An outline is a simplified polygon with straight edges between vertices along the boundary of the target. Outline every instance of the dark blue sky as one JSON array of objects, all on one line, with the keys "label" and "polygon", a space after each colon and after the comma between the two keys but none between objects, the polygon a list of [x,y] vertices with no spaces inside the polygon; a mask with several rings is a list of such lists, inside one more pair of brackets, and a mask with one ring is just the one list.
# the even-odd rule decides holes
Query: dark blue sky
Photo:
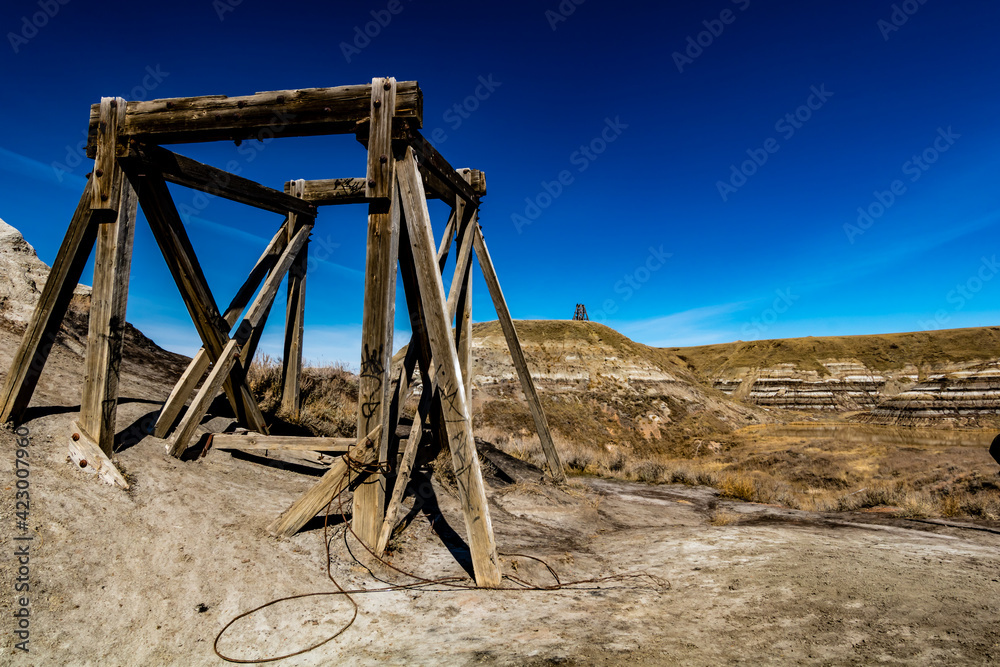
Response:
[{"label": "dark blue sky", "polygon": [[[0,9],[3,135],[0,139],[0,217],[19,228],[47,263],[52,260],[91,165],[79,152],[90,104],[110,95],[141,99],[365,83],[376,75],[419,81],[425,96],[424,127],[453,165],[484,169],[490,185],[481,218],[514,318],[568,318],[582,301],[594,317],[643,342],[667,346],[791,336],[871,333],[996,324],[1000,317],[996,235],[1000,218],[1000,39],[1000,4],[986,1],[867,2],[730,0],[661,3],[557,2],[522,3],[394,2],[267,4],[250,0],[203,0],[170,4],[10,0]],[[365,209],[323,209],[313,236],[305,355],[315,361],[356,361],[363,288]],[[174,191],[219,302],[226,303],[279,223],[276,216],[178,189]],[[177,151],[220,166],[236,159],[241,174],[276,188],[289,179],[364,175],[365,153],[352,136],[281,140],[266,144],[176,146]],[[166,347],[191,352],[198,340],[147,228],[139,224],[128,318]],[[475,319],[494,319],[485,285],[476,279]],[[264,349],[280,353],[280,321],[269,326]],[[367,44],[358,37],[374,13],[384,21]],[[431,207],[440,231],[447,212]],[[407,329],[403,307],[396,324]]]}]

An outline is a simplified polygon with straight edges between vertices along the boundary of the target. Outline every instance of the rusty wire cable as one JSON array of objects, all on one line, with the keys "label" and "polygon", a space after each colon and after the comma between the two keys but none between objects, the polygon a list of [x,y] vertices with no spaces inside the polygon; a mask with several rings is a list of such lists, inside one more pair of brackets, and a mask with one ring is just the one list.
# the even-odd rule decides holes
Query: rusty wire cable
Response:
[{"label": "rusty wire cable", "polygon": [[[343,498],[344,492],[352,486],[351,472],[360,476],[386,471],[386,465],[362,463],[352,458],[349,453],[342,456],[349,471],[324,510],[323,535],[326,559],[326,574],[337,590],[300,594],[278,598],[242,613],[230,620],[218,633],[213,644],[213,650],[220,659],[233,663],[246,664],[258,664],[276,662],[310,652],[339,637],[353,625],[361,611],[353,595],[406,590],[424,592],[452,592],[474,590],[491,590],[511,592],[555,591],[572,587],[576,591],[581,586],[634,579],[648,579],[659,590],[669,590],[671,586],[669,581],[645,572],[614,575],[562,583],[557,572],[543,559],[525,554],[498,553],[503,556],[524,558],[538,562],[545,567],[555,581],[554,585],[542,586],[526,581],[511,574],[503,574],[502,578],[518,585],[486,589],[467,583],[468,577],[456,576],[428,579],[396,567],[377,554],[355,534],[347,519]],[[219,650],[219,643],[226,631],[240,620],[281,602],[323,596],[342,596],[351,604],[352,617],[333,634],[319,642],[294,652],[278,656],[246,659],[227,656]],[[329,517],[334,500],[338,500],[338,512],[344,527],[342,534],[348,553],[377,580],[389,584],[384,587],[368,589],[345,589],[337,582],[332,573],[331,539],[329,535]],[[353,555],[348,540],[350,533],[380,565],[416,581],[402,584],[385,582]],[[443,588],[425,588],[429,586],[438,586]]]}]

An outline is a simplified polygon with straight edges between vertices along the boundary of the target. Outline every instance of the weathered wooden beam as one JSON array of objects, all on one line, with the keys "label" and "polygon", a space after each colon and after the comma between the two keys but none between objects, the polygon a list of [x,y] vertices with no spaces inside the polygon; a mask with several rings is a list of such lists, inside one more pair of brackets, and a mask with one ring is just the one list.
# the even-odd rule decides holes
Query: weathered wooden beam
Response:
[{"label": "weathered wooden beam", "polygon": [[[384,425],[388,414],[397,263],[399,232],[399,208],[392,197],[369,204],[364,309],[362,327],[362,358],[360,366],[358,434],[371,432],[376,425]],[[394,79],[374,79],[371,89],[371,119],[368,152],[369,179],[366,195],[373,197],[395,194],[394,159],[391,141],[393,99],[396,85]],[[384,515],[385,491],[384,474],[372,474],[355,494],[352,526],[356,535],[371,548],[375,546]],[[386,461],[389,444],[389,428],[383,428],[376,452],[376,462]]]},{"label": "weathered wooden beam", "polygon": [[349,466],[345,456],[333,464],[323,477],[268,526],[267,530],[274,536],[289,537],[297,532],[335,498],[338,494],[356,484],[363,482],[367,475],[354,473],[353,465],[368,465],[375,459],[378,441],[381,435],[382,425],[378,424],[366,437],[361,439],[348,455],[354,462]]},{"label": "weathered wooden beam", "polygon": [[469,272],[473,246],[473,239],[472,226],[476,224],[476,209],[470,207],[462,212],[463,218],[457,241],[458,251],[452,280],[449,286],[447,302],[447,311],[451,319],[460,311],[458,307],[460,295],[465,286],[466,276]]},{"label": "weathered wooden beam", "polygon": [[120,206],[115,222],[101,224],[97,238],[85,365],[85,378],[80,415],[80,426],[108,456],[112,455],[115,436],[120,374],[126,317],[126,309],[137,208],[137,196],[130,183],[115,163],[112,168],[116,171],[115,186],[120,192],[114,198]]},{"label": "weathered wooden beam", "polygon": [[130,149],[134,157],[159,170],[167,181],[237,202],[284,215],[290,212],[311,217],[316,217],[316,209],[314,204],[215,167],[201,163],[158,146],[136,142]]},{"label": "weathered wooden beam", "polygon": [[[339,178],[304,181],[302,198],[316,206],[361,203],[368,203],[371,199],[366,195],[367,179],[363,178]],[[285,183],[285,192],[289,194],[292,186],[295,181]]]},{"label": "weathered wooden beam", "polygon": [[263,435],[254,433],[240,434],[221,433],[212,436],[212,447],[218,449],[231,449],[251,451],[258,450],[293,451],[309,451],[345,453],[358,442],[355,438],[346,438],[307,436],[287,436]]},{"label": "weathered wooden beam", "polygon": [[[366,195],[367,178],[339,178],[337,179],[322,179],[305,181],[303,199],[316,206],[368,203],[373,199]],[[451,188],[431,173],[430,179],[425,179],[425,187],[429,188],[427,194],[451,203],[455,196]],[[484,174],[480,170],[460,169],[457,171],[464,176],[466,172],[472,175],[473,180],[471,184],[477,195],[481,197],[486,194]],[[295,181],[285,183],[285,193],[290,193],[291,184]]]},{"label": "weathered wooden beam", "polygon": [[442,272],[443,272],[449,255],[451,246],[457,231],[458,221],[461,219],[464,208],[464,200],[455,197],[456,201],[461,201],[461,208],[457,207],[452,208],[441,239],[436,256],[438,262]]},{"label": "weathered wooden beam", "polygon": [[[312,225],[307,222],[299,226],[294,238],[290,241],[277,264],[267,278],[240,326],[228,342],[211,373],[199,391],[180,424],[172,440],[169,450],[170,455],[178,456],[184,451],[196,428],[225,380],[230,377],[231,371],[241,363],[240,353],[242,346],[248,343],[256,331],[260,330],[263,320],[270,309],[281,283],[292,264],[303,251],[308,240]],[[220,372],[225,375],[219,377]]]},{"label": "weathered wooden beam", "polygon": [[[243,284],[233,298],[223,317],[230,331],[236,323],[264,279],[273,268],[286,247],[289,239],[288,232],[288,220],[286,219],[260,257]],[[162,408],[152,434],[158,438],[165,438],[174,424],[188,398],[192,396],[199,382],[211,365],[211,360],[205,349],[201,348],[195,355],[168,397]],[[246,368],[247,360],[244,354],[242,362]],[[248,350],[245,345],[244,353]]]},{"label": "weathered wooden beam", "polygon": [[419,157],[421,171],[428,171],[446,184],[451,191],[461,197],[474,206],[478,206],[478,195],[472,187],[448,162],[433,145],[424,138],[416,128],[408,126],[406,132],[406,141]]},{"label": "weathered wooden beam", "polygon": [[32,315],[15,353],[0,393],[0,422],[12,421],[20,423],[29,404],[69,306],[75,287],[79,282],[96,240],[98,225],[92,218],[96,217],[106,222],[114,212],[91,210],[93,180],[88,180],[55,259]]},{"label": "weathered wooden beam", "polygon": [[406,157],[397,164],[397,181],[408,234],[409,246],[406,250],[413,258],[426,320],[426,329],[435,365],[435,375],[441,398],[458,489],[463,511],[477,585],[484,587],[498,587],[502,582],[494,535],[479,462],[473,437],[470,408],[462,379],[457,350],[446,312],[444,288],[435,255],[430,218],[413,148],[407,148]]},{"label": "weathered wooden beam", "polygon": [[415,413],[402,459],[397,470],[391,497],[386,509],[385,517],[381,528],[375,551],[376,554],[383,554],[395,527],[398,514],[406,488],[409,482],[422,435],[423,424],[431,409],[433,395],[437,389],[433,385],[424,387],[416,414]]},{"label": "weathered wooden beam", "polygon": [[95,161],[94,170],[91,175],[93,186],[91,208],[95,210],[106,210],[118,212],[119,208],[120,182],[120,168],[118,164],[120,145],[119,128],[123,122],[125,114],[125,101],[121,98],[104,97],[98,106],[98,120],[95,138]]},{"label": "weathered wooden beam", "polygon": [[[160,174],[150,169],[142,174],[127,172],[139,196],[139,200],[150,227],[210,358],[218,360],[229,339],[227,323],[223,320],[163,178]],[[256,401],[246,384],[244,369],[241,364],[234,364],[229,377],[224,384],[227,396],[240,422],[249,429],[266,433],[267,428]]]},{"label": "weathered wooden beam", "polygon": [[[306,280],[308,268],[308,238],[289,270],[287,289],[285,329],[282,375],[282,409],[288,414],[298,418],[301,407],[300,385],[303,366],[303,350]],[[305,225],[312,226],[314,218],[310,217],[303,219],[298,214],[292,214],[289,221],[289,239]],[[295,181],[294,194],[296,198],[302,198],[305,181]]]},{"label": "weathered wooden beam", "polygon": [[532,378],[512,319],[500,286],[495,269],[487,249],[481,229],[477,224],[474,228],[474,237],[475,249],[484,278],[489,290],[516,370],[544,452],[551,477],[558,482],[565,481],[565,473],[559,456],[551,437],[551,433]]},{"label": "weathered wooden beam", "polygon": [[183,453],[215,397],[228,377],[234,365],[239,362],[240,345],[236,339],[230,339],[223,350],[205,381],[198,391],[196,395],[167,446],[167,453],[172,456],[178,457]]},{"label": "weathered wooden beam", "polygon": [[[348,86],[264,92],[239,97],[209,96],[127,102],[124,123],[119,129],[124,138],[134,138],[156,144],[184,143],[229,140],[264,140],[276,137],[308,136],[350,133],[370,117],[371,84]],[[393,114],[419,126],[422,122],[422,94],[416,81],[398,83]],[[92,107],[87,154],[92,157],[98,130],[99,105]]]},{"label": "weathered wooden beam", "polygon": [[86,433],[78,423],[73,423],[76,431],[70,439],[69,446],[69,459],[77,468],[88,474],[97,474],[99,478],[107,484],[127,490],[130,486],[106,453]]},{"label": "weathered wooden beam", "polygon": [[[451,291],[455,296],[456,324],[455,328],[456,342],[462,376],[465,382],[466,396],[472,411],[472,264],[471,259],[473,230],[478,227],[477,211],[473,209],[470,218],[467,222],[460,243],[461,252],[457,263],[455,276],[451,285]],[[462,175],[471,182],[471,172]],[[449,294],[449,303],[453,295]],[[454,290],[458,284],[458,291]],[[468,249],[464,248],[468,243]]]}]

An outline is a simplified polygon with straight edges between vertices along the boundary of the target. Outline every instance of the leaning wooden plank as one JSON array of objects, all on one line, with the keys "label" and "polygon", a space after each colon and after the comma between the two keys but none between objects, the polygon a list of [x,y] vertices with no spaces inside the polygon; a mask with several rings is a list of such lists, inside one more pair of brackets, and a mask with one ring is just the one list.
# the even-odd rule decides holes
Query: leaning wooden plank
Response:
[{"label": "leaning wooden plank", "polygon": [[155,145],[137,143],[130,148],[133,154],[144,162],[160,170],[167,181],[173,183],[265,210],[281,214],[292,212],[312,217],[316,215],[315,205],[237,175],[197,161]]},{"label": "leaning wooden plank", "polygon": [[85,433],[78,423],[74,423],[75,432],[69,443],[69,457],[71,462],[82,471],[91,474],[97,474],[100,479],[109,485],[118,486],[123,489],[129,489],[129,485],[105,452],[92,440]]},{"label": "leaning wooden plank", "polygon": [[[239,97],[210,96],[127,102],[127,111],[122,131],[127,138],[135,138],[157,144],[234,140],[266,140],[276,137],[309,136],[354,132],[358,123],[366,121],[370,114],[371,84],[335,87],[263,92]],[[416,81],[397,83],[394,116],[409,119],[418,126],[422,123],[422,94]],[[92,109],[87,154],[93,158],[98,122],[98,108],[96,104]]]},{"label": "leaning wooden plank", "polygon": [[[233,298],[223,317],[230,329],[234,326],[267,274],[271,271],[286,247],[288,240],[288,223],[286,219],[257,262],[244,283]],[[152,434],[158,438],[165,438],[176,421],[184,405],[194,392],[198,384],[211,364],[210,356],[203,347],[195,355],[162,407]],[[240,361],[246,366],[246,355],[249,346],[244,346],[244,355]]]},{"label": "leaning wooden plank", "polygon": [[436,386],[424,387],[419,406],[413,420],[402,459],[399,465],[394,483],[392,495],[386,509],[385,517],[380,532],[375,552],[377,554],[383,554],[395,527],[398,513],[401,506],[403,497],[411,476],[422,434],[423,423],[431,407],[432,399]]},{"label": "leaning wooden plank", "polygon": [[229,376],[230,371],[239,358],[240,346],[236,339],[231,339],[226,345],[212,370],[199,390],[173,436],[167,446],[167,452],[172,456],[178,457],[184,452],[201,421],[215,397],[221,389],[224,382]]},{"label": "leaning wooden plank", "polygon": [[[450,214],[443,233],[436,256],[441,270],[443,272],[449,255],[451,246],[456,234],[458,222],[462,216],[462,210],[456,207],[451,210]],[[462,200],[462,207],[464,210],[464,200]]]},{"label": "leaning wooden plank", "polygon": [[212,447],[219,449],[258,450],[290,450],[346,453],[350,447],[356,445],[358,441],[354,438],[321,437],[313,436],[281,436],[254,434],[232,434],[224,433],[213,435]]},{"label": "leaning wooden plank", "polygon": [[154,437],[162,439],[166,438],[177,419],[184,405],[193,393],[211,365],[211,360],[206,350],[202,347],[195,355],[169,395],[160,412],[153,430]]},{"label": "leaning wooden plank", "polygon": [[375,458],[377,442],[380,438],[382,426],[378,424],[365,438],[361,439],[348,455],[353,462],[349,465],[346,456],[335,462],[319,481],[297,500],[283,513],[268,526],[268,530],[273,536],[291,537],[333,500],[337,495],[351,486],[362,481],[366,475],[355,472],[353,466],[370,464]]},{"label": "leaning wooden plank", "polygon": [[5,378],[0,399],[0,423],[9,421],[20,422],[33,394],[73,295],[74,289],[79,282],[96,240],[98,225],[91,223],[93,215],[107,222],[109,212],[92,213],[90,206],[92,197],[92,181],[88,181],[36,305]]},{"label": "leaning wooden plank", "polygon": [[[219,312],[215,301],[162,176],[150,169],[141,174],[129,171],[128,175],[139,195],[139,200],[151,229],[210,358],[218,360],[229,338],[227,332],[229,328]],[[223,386],[239,421],[250,430],[266,432],[267,428],[256,402],[246,383],[243,366],[236,363]]]},{"label": "leaning wooden plank", "polygon": [[560,482],[565,480],[565,475],[560,458],[553,442],[545,414],[543,410],[510,314],[480,228],[478,224],[474,229],[475,248],[481,269],[489,290],[518,375],[548,464],[549,472],[553,479]]},{"label": "leaning wooden plank", "polygon": [[420,157],[420,166],[422,171],[428,170],[438,178],[445,182],[452,192],[462,197],[465,201],[474,205],[478,205],[478,195],[472,187],[420,133],[417,129],[411,126],[407,128],[406,137],[407,143]]},{"label": "leaning wooden plank", "polygon": [[120,206],[116,221],[100,225],[94,264],[94,273],[85,364],[85,380],[80,413],[80,425],[108,457],[112,454],[115,434],[128,290],[137,207],[137,197],[131,185],[116,164],[117,178],[115,186],[120,192],[116,199]]},{"label": "leaning wooden plank", "polygon": [[[285,332],[283,353],[281,406],[285,413],[298,418],[301,408],[300,385],[303,366],[303,350],[306,280],[308,269],[308,237],[306,243],[299,252],[289,271],[287,286]],[[290,219],[288,235],[291,242],[294,233],[307,223],[311,226],[313,219],[293,214]],[[301,197],[304,189],[304,181],[300,180],[295,182],[293,194],[297,197]]]},{"label": "leaning wooden plank", "polygon": [[406,157],[398,163],[397,178],[408,233],[409,247],[415,266],[426,319],[426,328],[435,364],[435,374],[443,408],[458,489],[462,505],[477,584],[482,587],[497,587],[502,583],[494,535],[479,462],[472,431],[471,414],[461,376],[457,350],[445,309],[444,287],[435,255],[430,220],[413,149],[407,148]]},{"label": "leaning wooden plank", "polygon": [[265,310],[269,309],[286,274],[299,256],[304,252],[313,227],[311,219],[308,219],[305,224],[301,224],[275,266],[264,282],[257,296],[248,309],[240,326],[234,334],[234,338],[240,338],[242,343],[248,341],[253,329],[259,325],[263,318]]},{"label": "leaning wooden plank", "polygon": [[465,277],[470,267],[473,244],[473,237],[472,228],[476,221],[476,212],[474,208],[469,207],[461,226],[457,243],[459,248],[452,280],[449,288],[447,300],[447,311],[452,318],[458,310],[458,300],[465,283]]},{"label": "leaning wooden plank", "polygon": [[[367,433],[387,419],[389,399],[399,228],[399,210],[394,199],[378,199],[369,206],[364,303],[359,390],[358,433]],[[394,98],[396,82],[392,79],[374,79],[372,86],[370,132],[368,146],[368,196],[377,197],[394,194],[394,159],[391,140],[392,106],[385,101]],[[355,533],[365,544],[374,548],[384,516],[385,484],[384,475],[372,474],[355,494],[352,526]],[[381,462],[386,460],[389,444],[389,428],[383,428],[376,459]]]}]

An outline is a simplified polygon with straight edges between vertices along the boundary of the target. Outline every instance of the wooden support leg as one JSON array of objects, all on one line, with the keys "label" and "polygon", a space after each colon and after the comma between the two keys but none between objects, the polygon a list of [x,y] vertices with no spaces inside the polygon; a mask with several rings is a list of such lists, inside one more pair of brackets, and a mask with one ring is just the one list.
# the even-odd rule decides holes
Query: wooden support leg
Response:
[{"label": "wooden support leg", "polygon": [[111,457],[116,429],[117,403],[129,281],[137,204],[136,194],[120,169],[115,167],[119,174],[116,185],[120,190],[118,215],[116,221],[101,224],[98,234],[86,357],[86,376],[81,407],[80,425],[107,456]]},{"label": "wooden support leg", "polygon": [[494,535],[479,462],[472,433],[471,414],[462,379],[457,350],[446,312],[446,299],[433,245],[432,232],[422,183],[412,148],[407,148],[406,157],[397,164],[397,179],[409,240],[409,251],[413,258],[426,319],[426,327],[435,365],[435,375],[441,398],[459,493],[462,505],[477,584],[482,587],[497,587],[502,583]]},{"label": "wooden support leg", "polygon": [[[378,425],[384,425],[388,412],[393,330],[399,230],[399,211],[394,199],[394,160],[391,141],[392,113],[395,103],[395,79],[375,79],[372,86],[371,117],[368,152],[368,196],[380,198],[370,205],[367,242],[365,301],[362,330],[362,358],[360,366],[358,433],[369,433]],[[356,492],[354,502],[353,530],[370,548],[375,546],[384,516],[385,482],[383,474],[372,474]],[[388,454],[389,429],[383,428],[376,459],[384,463]]]},{"label": "wooden support leg", "polygon": [[297,256],[304,252],[312,226],[304,225],[297,233],[286,248],[274,269],[268,277],[233,338],[228,341],[213,370],[203,385],[181,423],[168,449],[169,454],[180,457],[201,420],[226,378],[231,377],[232,370],[240,361],[240,348],[253,338],[261,329],[267,312],[269,312],[281,282],[289,268],[296,260]]},{"label": "wooden support leg", "polygon": [[[308,267],[307,262],[307,245],[297,258],[290,271],[288,279],[282,386],[282,409],[291,416],[298,417],[301,408],[300,395],[300,381],[303,363],[302,358],[304,325],[306,279]],[[298,180],[293,183],[292,194],[300,199],[304,196],[304,180]],[[299,216],[292,214],[290,217],[289,238],[300,228]]]},{"label": "wooden support leg", "polygon": [[[363,481],[363,476],[357,476],[344,458],[339,458],[319,481],[268,526],[268,530],[273,536],[288,537],[293,535],[326,506],[340,493],[352,485]],[[373,431],[359,441],[349,455],[355,463],[365,465],[374,460],[382,429],[382,425],[377,425]]]},{"label": "wooden support leg", "polygon": [[92,181],[88,180],[80,201],[72,218],[32,316],[23,335],[5,379],[0,397],[0,422],[12,421],[20,423],[27,408],[72,298],[75,287],[79,282],[96,240],[97,226],[91,222],[94,215],[106,220],[106,212],[93,213],[91,209]]},{"label": "wooden support leg", "polygon": [[[139,195],[139,200],[155,237],[202,340],[211,359],[219,359],[228,339],[228,326],[219,312],[162,175],[150,169],[145,169],[145,175],[128,173]],[[243,364],[234,364],[230,375],[223,386],[239,421],[251,430],[266,433],[267,427],[254,398],[246,384]]]},{"label": "wooden support leg", "polygon": [[546,417],[542,409],[534,383],[529,370],[508,308],[480,228],[477,224],[474,228],[474,240],[476,254],[495,307],[516,370],[544,452],[551,477],[558,482],[565,481],[565,474],[560,458],[552,440]]},{"label": "wooden support leg", "polygon": [[224,381],[228,377],[233,365],[239,361],[240,344],[234,339],[230,339],[213,369],[200,389],[177,429],[167,448],[167,452],[172,456],[178,457],[182,454],[213,400],[220,390]]},{"label": "wooden support leg", "polygon": [[[264,279],[273,268],[286,247],[289,240],[287,219],[261,256],[245,281],[232,300],[223,317],[230,329],[234,326]],[[201,348],[194,357],[167,399],[162,408],[153,432],[154,437],[165,438],[176,421],[185,403],[194,392],[199,382],[211,365],[211,361],[205,348]],[[247,356],[249,345],[244,347],[244,353],[241,359],[244,368],[248,367]],[[256,350],[256,343],[251,346]]]}]

